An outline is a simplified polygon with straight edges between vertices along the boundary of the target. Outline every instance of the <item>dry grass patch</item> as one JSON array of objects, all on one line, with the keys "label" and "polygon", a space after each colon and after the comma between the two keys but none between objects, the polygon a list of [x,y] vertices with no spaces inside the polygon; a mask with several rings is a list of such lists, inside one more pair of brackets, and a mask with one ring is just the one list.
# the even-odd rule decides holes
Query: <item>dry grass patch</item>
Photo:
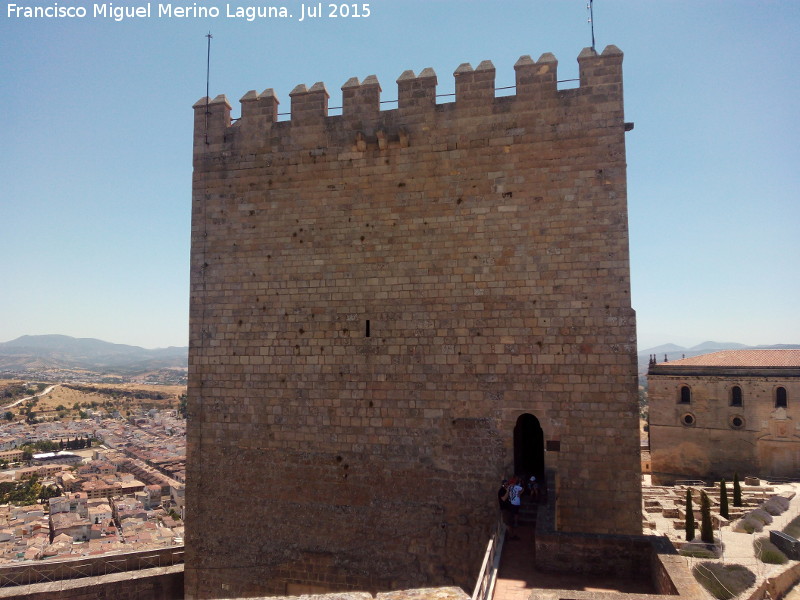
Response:
[{"label": "dry grass patch", "polygon": [[783,528],[783,532],[795,538],[796,539],[800,539],[800,515],[794,519],[787,525]]},{"label": "dry grass patch", "polygon": [[772,516],[777,516],[788,510],[790,503],[788,498],[781,496],[774,496],[762,504],[762,508]]},{"label": "dry grass patch", "polygon": [[[107,411],[117,410],[123,415],[142,409],[177,409],[181,395],[186,393],[185,386],[162,386],[127,384],[119,385],[59,384],[49,393],[36,399],[33,408],[38,418],[58,417],[69,419],[79,418],[81,412],[91,408]],[[15,414],[21,410],[22,406],[13,408]]]},{"label": "dry grass patch", "polygon": [[763,531],[763,525],[764,527],[763,521],[750,517],[749,514],[734,523],[732,527],[733,531],[737,532],[750,534]]},{"label": "dry grass patch", "polygon": [[727,565],[710,562],[705,562],[694,565],[693,574],[696,580],[713,596],[721,600],[726,600],[737,596],[755,584],[756,578],[754,573],[742,565]]},{"label": "dry grass patch", "polygon": [[788,559],[784,553],[770,541],[768,536],[762,536],[753,540],[753,547],[756,558],[767,564],[784,564],[788,562]]}]

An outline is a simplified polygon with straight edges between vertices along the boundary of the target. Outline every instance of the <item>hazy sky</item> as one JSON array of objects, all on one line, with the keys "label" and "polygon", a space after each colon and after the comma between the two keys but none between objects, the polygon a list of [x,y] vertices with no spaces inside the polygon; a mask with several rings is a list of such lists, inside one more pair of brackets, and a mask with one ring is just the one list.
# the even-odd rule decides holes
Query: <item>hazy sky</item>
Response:
[{"label": "hazy sky", "polygon": [[[4,1],[0,24],[0,100],[6,108],[1,122],[0,197],[0,342],[26,334],[58,333],[150,347],[188,344],[189,252],[193,102],[206,95],[206,32],[212,31],[210,95],[226,93],[238,117],[238,100],[250,89],[274,88],[285,111],[294,85],[324,80],[331,94],[330,106],[341,106],[341,85],[352,76],[377,75],[387,101],[397,97],[395,80],[405,69],[435,68],[441,93],[453,92],[453,71],[463,62],[494,61],[498,87],[514,84],[513,65],[521,55],[553,52],[559,60],[559,80],[577,77],[577,56],[591,41],[586,0],[382,0],[369,2],[370,17],[299,19],[300,2],[284,0],[292,19],[228,19],[225,1],[197,0],[172,5],[219,9],[218,18],[159,18],[159,2],[150,2],[151,17],[121,20],[93,15],[94,2],[21,0],[33,7],[87,8],[85,18],[25,18]],[[594,0],[597,50],[614,43],[624,51],[625,112],[636,128],[627,135],[628,183],[633,305],[637,312],[640,349],[667,342],[693,344],[708,340],[755,344],[800,343],[798,259],[800,255],[800,121],[798,117],[800,4],[794,0]],[[147,7],[145,1],[127,0],[113,5]]]}]

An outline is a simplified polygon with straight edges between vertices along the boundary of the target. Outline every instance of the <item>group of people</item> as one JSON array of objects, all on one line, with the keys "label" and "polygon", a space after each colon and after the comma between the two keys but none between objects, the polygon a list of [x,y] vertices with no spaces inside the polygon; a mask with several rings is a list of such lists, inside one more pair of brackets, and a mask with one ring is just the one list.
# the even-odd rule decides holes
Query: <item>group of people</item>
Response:
[{"label": "group of people", "polygon": [[535,476],[530,476],[526,482],[520,477],[515,476],[510,479],[504,479],[498,491],[498,496],[499,506],[505,523],[509,531],[510,540],[516,540],[520,539],[515,533],[515,529],[518,525],[518,516],[520,509],[523,494],[528,494],[535,502],[538,497],[538,484]]}]

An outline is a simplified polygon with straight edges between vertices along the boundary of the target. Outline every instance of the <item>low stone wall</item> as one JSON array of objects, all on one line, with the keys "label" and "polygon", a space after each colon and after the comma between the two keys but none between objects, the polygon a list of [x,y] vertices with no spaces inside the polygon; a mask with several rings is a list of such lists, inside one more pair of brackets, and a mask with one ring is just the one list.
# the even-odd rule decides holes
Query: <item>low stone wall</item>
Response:
[{"label": "low stone wall", "polygon": [[0,566],[0,589],[16,586],[27,586],[34,584],[89,577],[94,577],[117,573],[170,566],[183,563],[183,546],[176,546],[162,549],[58,560],[47,560]]},{"label": "low stone wall", "polygon": [[183,591],[184,583],[183,564],[166,567],[159,567],[105,575],[0,588],[0,599],[29,600],[180,600],[184,597]]},{"label": "low stone wall", "polygon": [[[12,588],[0,588],[0,600],[32,600],[181,600],[184,596],[183,563],[180,565],[93,577],[20,586]],[[459,587],[443,587],[394,591],[378,593],[374,596],[367,592],[342,592],[338,593],[292,596],[268,597],[269,600],[470,600],[470,596]],[[266,600],[266,598],[252,598],[250,600]]]},{"label": "low stone wall", "polygon": [[660,542],[669,547],[670,551],[662,551],[657,543],[652,554],[651,573],[655,585],[660,594],[677,596],[681,598],[692,599],[707,599],[707,596],[695,579],[684,558],[677,554],[667,538],[658,538]]},{"label": "low stone wall", "polygon": [[795,563],[774,577],[769,577],[763,582],[748,596],[746,600],[764,600],[767,598],[781,598],[790,589],[800,581],[800,563]]},{"label": "low stone wall", "polygon": [[544,571],[553,572],[565,572],[598,575],[612,575],[631,579],[632,574],[641,574],[642,579],[649,578],[653,552],[647,538],[638,539],[634,536],[598,535],[590,535],[555,532],[544,533],[537,529],[536,538],[536,567]]},{"label": "low stone wall", "polygon": [[[268,597],[268,600],[469,600],[470,596],[459,587],[441,587],[439,588],[426,588],[395,591],[377,593],[374,597],[369,592],[347,592],[313,595]],[[267,600],[266,597],[249,599],[252,600]]]},{"label": "low stone wall", "polygon": [[[641,574],[641,580],[649,579],[654,591],[652,595],[615,593],[582,592],[563,590],[537,590],[530,596],[531,600],[553,600],[557,598],[583,599],[594,598],[612,598],[616,600],[668,596],[690,599],[706,599],[705,594],[669,540],[660,536],[646,536],[610,535],[555,532],[555,511],[554,502],[539,506],[536,533],[536,567],[542,571],[607,575],[630,579],[633,574]],[[555,489],[550,489],[549,498],[555,498]],[[555,476],[548,476],[548,482],[555,482]]]},{"label": "low stone wall", "polygon": [[464,592],[461,588],[455,587],[443,587],[439,588],[415,589],[379,593],[375,596],[375,600],[469,600],[470,596]]},{"label": "low stone wall", "polygon": [[641,574],[641,579],[649,579],[653,589],[653,594],[609,592],[585,592],[570,590],[534,590],[529,600],[548,600],[565,599],[576,600],[603,599],[626,600],[669,597],[690,600],[706,600],[707,596],[694,579],[684,560],[676,551],[668,539],[655,536],[606,536],[559,533],[540,534],[537,527],[536,544],[536,567],[545,571],[590,573],[596,575],[610,575],[630,579],[633,573]]}]

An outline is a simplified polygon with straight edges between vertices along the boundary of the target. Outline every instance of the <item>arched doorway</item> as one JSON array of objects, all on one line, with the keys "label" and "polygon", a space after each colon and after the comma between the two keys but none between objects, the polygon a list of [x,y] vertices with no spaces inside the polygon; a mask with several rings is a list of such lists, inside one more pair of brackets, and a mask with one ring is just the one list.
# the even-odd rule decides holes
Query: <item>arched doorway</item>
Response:
[{"label": "arched doorway", "polygon": [[514,470],[515,474],[527,477],[534,474],[539,481],[543,481],[544,473],[544,447],[543,432],[539,421],[533,414],[525,413],[518,417],[514,430]]}]

